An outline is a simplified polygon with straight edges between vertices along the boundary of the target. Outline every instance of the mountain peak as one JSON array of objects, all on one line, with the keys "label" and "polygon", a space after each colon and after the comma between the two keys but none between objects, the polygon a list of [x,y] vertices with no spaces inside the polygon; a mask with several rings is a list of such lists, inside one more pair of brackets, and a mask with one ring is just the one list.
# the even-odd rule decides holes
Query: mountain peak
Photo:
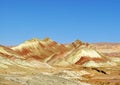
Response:
[{"label": "mountain peak", "polygon": [[33,38],[33,39],[25,41],[26,42],[34,42],[39,41],[41,40],[37,38]]},{"label": "mountain peak", "polygon": [[47,42],[52,41],[50,42],[54,41],[48,37],[47,37],[43,39],[35,38],[34,38],[30,40],[25,41],[25,43],[29,43],[36,42]]},{"label": "mountain peak", "polygon": [[44,41],[53,41],[48,37],[47,37],[42,40]]}]

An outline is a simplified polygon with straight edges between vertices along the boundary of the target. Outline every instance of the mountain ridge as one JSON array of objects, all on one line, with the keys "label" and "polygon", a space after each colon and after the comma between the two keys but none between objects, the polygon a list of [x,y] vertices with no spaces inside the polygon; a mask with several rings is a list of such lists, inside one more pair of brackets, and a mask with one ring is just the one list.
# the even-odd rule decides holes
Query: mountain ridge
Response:
[{"label": "mountain ridge", "polygon": [[[61,66],[67,66],[76,64],[86,66],[91,66],[85,63],[87,63],[92,62],[97,65],[93,65],[94,66],[102,66],[106,63],[110,62],[114,63],[108,58],[107,58],[94,47],[93,44],[85,43],[79,40],[77,40],[69,44],[61,44],[56,42],[49,38],[42,39],[34,38],[35,39],[28,40],[23,43],[19,44],[21,45],[10,47],[11,48],[4,46],[0,46],[0,57],[10,57],[9,60],[12,61],[14,60],[16,62],[15,60],[19,60],[21,63],[22,61],[26,62],[27,65],[28,64],[33,61],[35,61],[37,63],[44,63],[52,66],[56,65]],[[23,65],[25,65],[24,64],[20,63]],[[7,53],[8,51],[8,55]],[[92,64],[90,65],[92,66]]]}]

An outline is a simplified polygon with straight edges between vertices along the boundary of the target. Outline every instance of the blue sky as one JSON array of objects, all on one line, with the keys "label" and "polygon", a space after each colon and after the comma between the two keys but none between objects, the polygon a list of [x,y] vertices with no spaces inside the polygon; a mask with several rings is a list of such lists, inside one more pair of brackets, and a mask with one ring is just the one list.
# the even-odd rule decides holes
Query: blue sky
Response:
[{"label": "blue sky", "polygon": [[16,45],[21,43],[34,37],[42,39],[46,37],[49,37],[56,41],[60,42],[61,43],[66,43],[71,42],[77,39],[79,39],[85,42],[120,42],[120,0],[0,0],[0,44],[5,45]]}]

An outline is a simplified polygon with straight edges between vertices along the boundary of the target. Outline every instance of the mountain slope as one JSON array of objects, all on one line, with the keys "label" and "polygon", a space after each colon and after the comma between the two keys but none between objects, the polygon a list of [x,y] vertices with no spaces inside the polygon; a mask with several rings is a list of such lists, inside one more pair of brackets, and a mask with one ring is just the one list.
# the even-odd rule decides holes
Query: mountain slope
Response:
[{"label": "mountain slope", "polygon": [[64,66],[70,65],[77,64],[81,65],[86,63],[90,61],[94,61],[96,63],[102,62],[106,62],[108,60],[104,57],[98,52],[87,43],[84,43],[78,40],[77,40],[74,42],[70,44],[60,44],[54,41],[49,38],[47,38],[43,40],[38,39],[34,39],[27,41],[26,42],[19,45],[19,46],[14,47],[10,48],[19,54],[19,55],[24,56],[22,57],[26,59],[24,60],[31,61],[36,60],[42,62],[47,63],[51,65],[57,65],[61,66],[66,65]]},{"label": "mountain slope", "polygon": [[85,43],[79,40],[77,40],[71,43],[67,44],[61,44],[54,41],[49,38],[46,38],[42,40],[40,39],[33,39],[26,41],[20,45],[16,46],[9,47],[0,45],[0,85],[28,85],[33,85],[44,84],[48,85],[49,84],[56,84],[61,81],[60,85],[70,84],[73,82],[72,84],[79,85],[95,85],[108,84],[115,85],[115,84],[119,83],[120,77],[120,56],[110,56],[105,54],[105,53],[118,52],[119,54],[119,46],[117,45],[105,45],[105,48],[104,45],[97,46],[97,45]]},{"label": "mountain slope", "polygon": [[0,48],[0,67],[4,68],[8,68],[9,67],[10,68],[12,66],[23,67],[27,68],[25,67],[51,67],[45,63],[39,62],[35,60],[31,61],[25,61],[27,60],[15,51],[7,47],[1,45]]}]

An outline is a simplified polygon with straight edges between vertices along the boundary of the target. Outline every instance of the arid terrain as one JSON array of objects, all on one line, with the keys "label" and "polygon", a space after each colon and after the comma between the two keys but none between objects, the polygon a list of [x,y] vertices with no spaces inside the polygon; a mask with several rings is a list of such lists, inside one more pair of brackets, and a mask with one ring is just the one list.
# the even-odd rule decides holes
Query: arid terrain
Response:
[{"label": "arid terrain", "polygon": [[0,45],[0,85],[120,85],[120,43],[85,43],[79,40],[76,40],[76,41],[69,44],[61,44],[54,41],[49,38],[46,38],[42,40],[40,39],[33,39],[26,41],[23,43],[17,46],[6,46]]}]

